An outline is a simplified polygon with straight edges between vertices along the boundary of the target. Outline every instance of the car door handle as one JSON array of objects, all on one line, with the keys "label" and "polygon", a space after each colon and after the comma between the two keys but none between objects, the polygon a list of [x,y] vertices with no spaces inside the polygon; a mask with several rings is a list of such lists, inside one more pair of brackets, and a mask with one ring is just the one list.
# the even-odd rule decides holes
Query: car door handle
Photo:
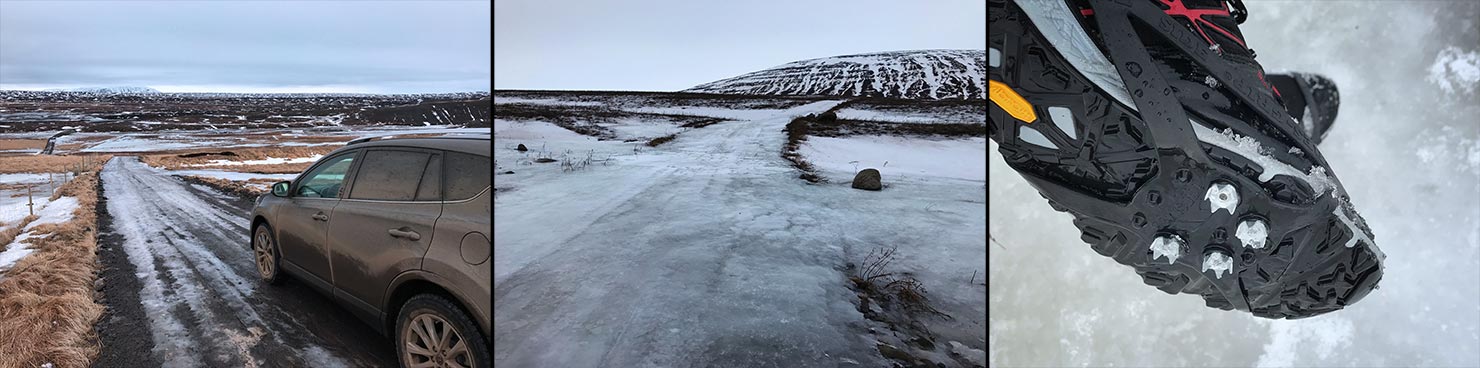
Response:
[{"label": "car door handle", "polygon": [[393,237],[402,238],[414,241],[418,241],[420,237],[419,233],[410,230],[392,229],[388,230],[389,235]]},{"label": "car door handle", "polygon": [[325,214],[321,212],[312,216],[313,219],[319,221],[328,221],[329,217]]}]

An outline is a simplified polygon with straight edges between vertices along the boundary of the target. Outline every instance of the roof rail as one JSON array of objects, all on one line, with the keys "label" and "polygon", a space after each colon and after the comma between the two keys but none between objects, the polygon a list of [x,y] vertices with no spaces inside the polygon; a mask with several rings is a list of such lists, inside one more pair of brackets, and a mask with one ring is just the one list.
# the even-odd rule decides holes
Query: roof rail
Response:
[{"label": "roof rail", "polygon": [[369,141],[374,140],[382,137],[378,137],[372,136],[373,137],[368,137],[358,138],[350,141],[345,144],[347,145],[352,145]]},{"label": "roof rail", "polygon": [[[482,139],[491,138],[491,133],[477,132],[467,132],[463,133],[448,133],[447,135],[439,136],[417,137],[403,137],[406,138],[429,139]],[[347,142],[346,145],[352,145],[377,140],[381,140],[397,138],[404,138],[391,135],[385,136],[375,136],[359,138]]]}]

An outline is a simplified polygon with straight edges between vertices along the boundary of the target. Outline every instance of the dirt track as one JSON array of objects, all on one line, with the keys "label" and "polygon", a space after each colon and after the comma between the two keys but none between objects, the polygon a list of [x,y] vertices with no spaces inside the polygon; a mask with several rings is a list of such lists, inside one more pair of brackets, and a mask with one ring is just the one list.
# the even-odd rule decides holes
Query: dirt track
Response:
[{"label": "dirt track", "polygon": [[219,367],[270,366],[395,366],[392,344],[322,294],[291,278],[278,287],[259,283],[247,243],[249,202],[189,184],[145,166],[135,157],[117,157],[106,165],[101,175],[99,255],[102,269],[104,315],[97,324],[102,351],[94,365],[100,367],[168,366],[173,367],[210,366]]}]

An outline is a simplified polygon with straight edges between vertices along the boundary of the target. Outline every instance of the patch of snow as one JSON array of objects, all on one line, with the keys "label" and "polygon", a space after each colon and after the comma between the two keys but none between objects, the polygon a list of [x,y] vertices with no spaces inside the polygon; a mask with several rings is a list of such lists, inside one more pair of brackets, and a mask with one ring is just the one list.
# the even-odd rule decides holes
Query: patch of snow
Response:
[{"label": "patch of snow", "polygon": [[986,142],[984,138],[941,140],[887,136],[850,136],[841,138],[827,137],[809,137],[798,151],[817,168],[830,172],[828,176],[848,183],[859,169],[870,168],[878,169],[889,183],[890,175],[903,175],[929,177],[940,177],[979,181],[986,181]]},{"label": "patch of snow", "polygon": [[1466,51],[1456,46],[1449,46],[1439,52],[1434,61],[1428,69],[1427,81],[1437,85],[1447,93],[1453,94],[1457,93],[1468,94],[1474,93],[1480,86],[1480,51],[1472,50]]},{"label": "patch of snow", "polygon": [[186,165],[191,167],[214,166],[228,166],[251,165],[289,164],[294,163],[312,163],[322,157],[322,155],[316,155],[311,157],[289,158],[274,158],[270,157],[266,159],[237,161],[227,160],[212,160],[204,164],[200,164]]}]

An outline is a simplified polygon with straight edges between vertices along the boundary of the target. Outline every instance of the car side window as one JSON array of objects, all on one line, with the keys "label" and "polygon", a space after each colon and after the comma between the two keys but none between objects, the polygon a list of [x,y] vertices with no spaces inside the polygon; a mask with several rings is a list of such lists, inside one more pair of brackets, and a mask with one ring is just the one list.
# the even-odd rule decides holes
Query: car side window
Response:
[{"label": "car side window", "polygon": [[441,155],[433,154],[428,161],[426,168],[423,174],[417,192],[416,201],[441,201],[442,191],[441,175],[442,173],[442,164]]},{"label": "car side window", "polygon": [[337,198],[346,176],[352,166],[355,154],[351,153],[331,158],[326,162],[307,174],[299,182],[294,197],[326,198]]},{"label": "car side window", "polygon": [[371,150],[366,153],[362,164],[356,175],[355,183],[350,192],[350,199],[409,201],[416,199],[418,187],[431,154],[424,152],[389,150]]},{"label": "car side window", "polygon": [[447,152],[445,159],[445,198],[449,201],[458,201],[472,198],[490,186],[491,180],[491,161],[486,157],[454,152]]}]

